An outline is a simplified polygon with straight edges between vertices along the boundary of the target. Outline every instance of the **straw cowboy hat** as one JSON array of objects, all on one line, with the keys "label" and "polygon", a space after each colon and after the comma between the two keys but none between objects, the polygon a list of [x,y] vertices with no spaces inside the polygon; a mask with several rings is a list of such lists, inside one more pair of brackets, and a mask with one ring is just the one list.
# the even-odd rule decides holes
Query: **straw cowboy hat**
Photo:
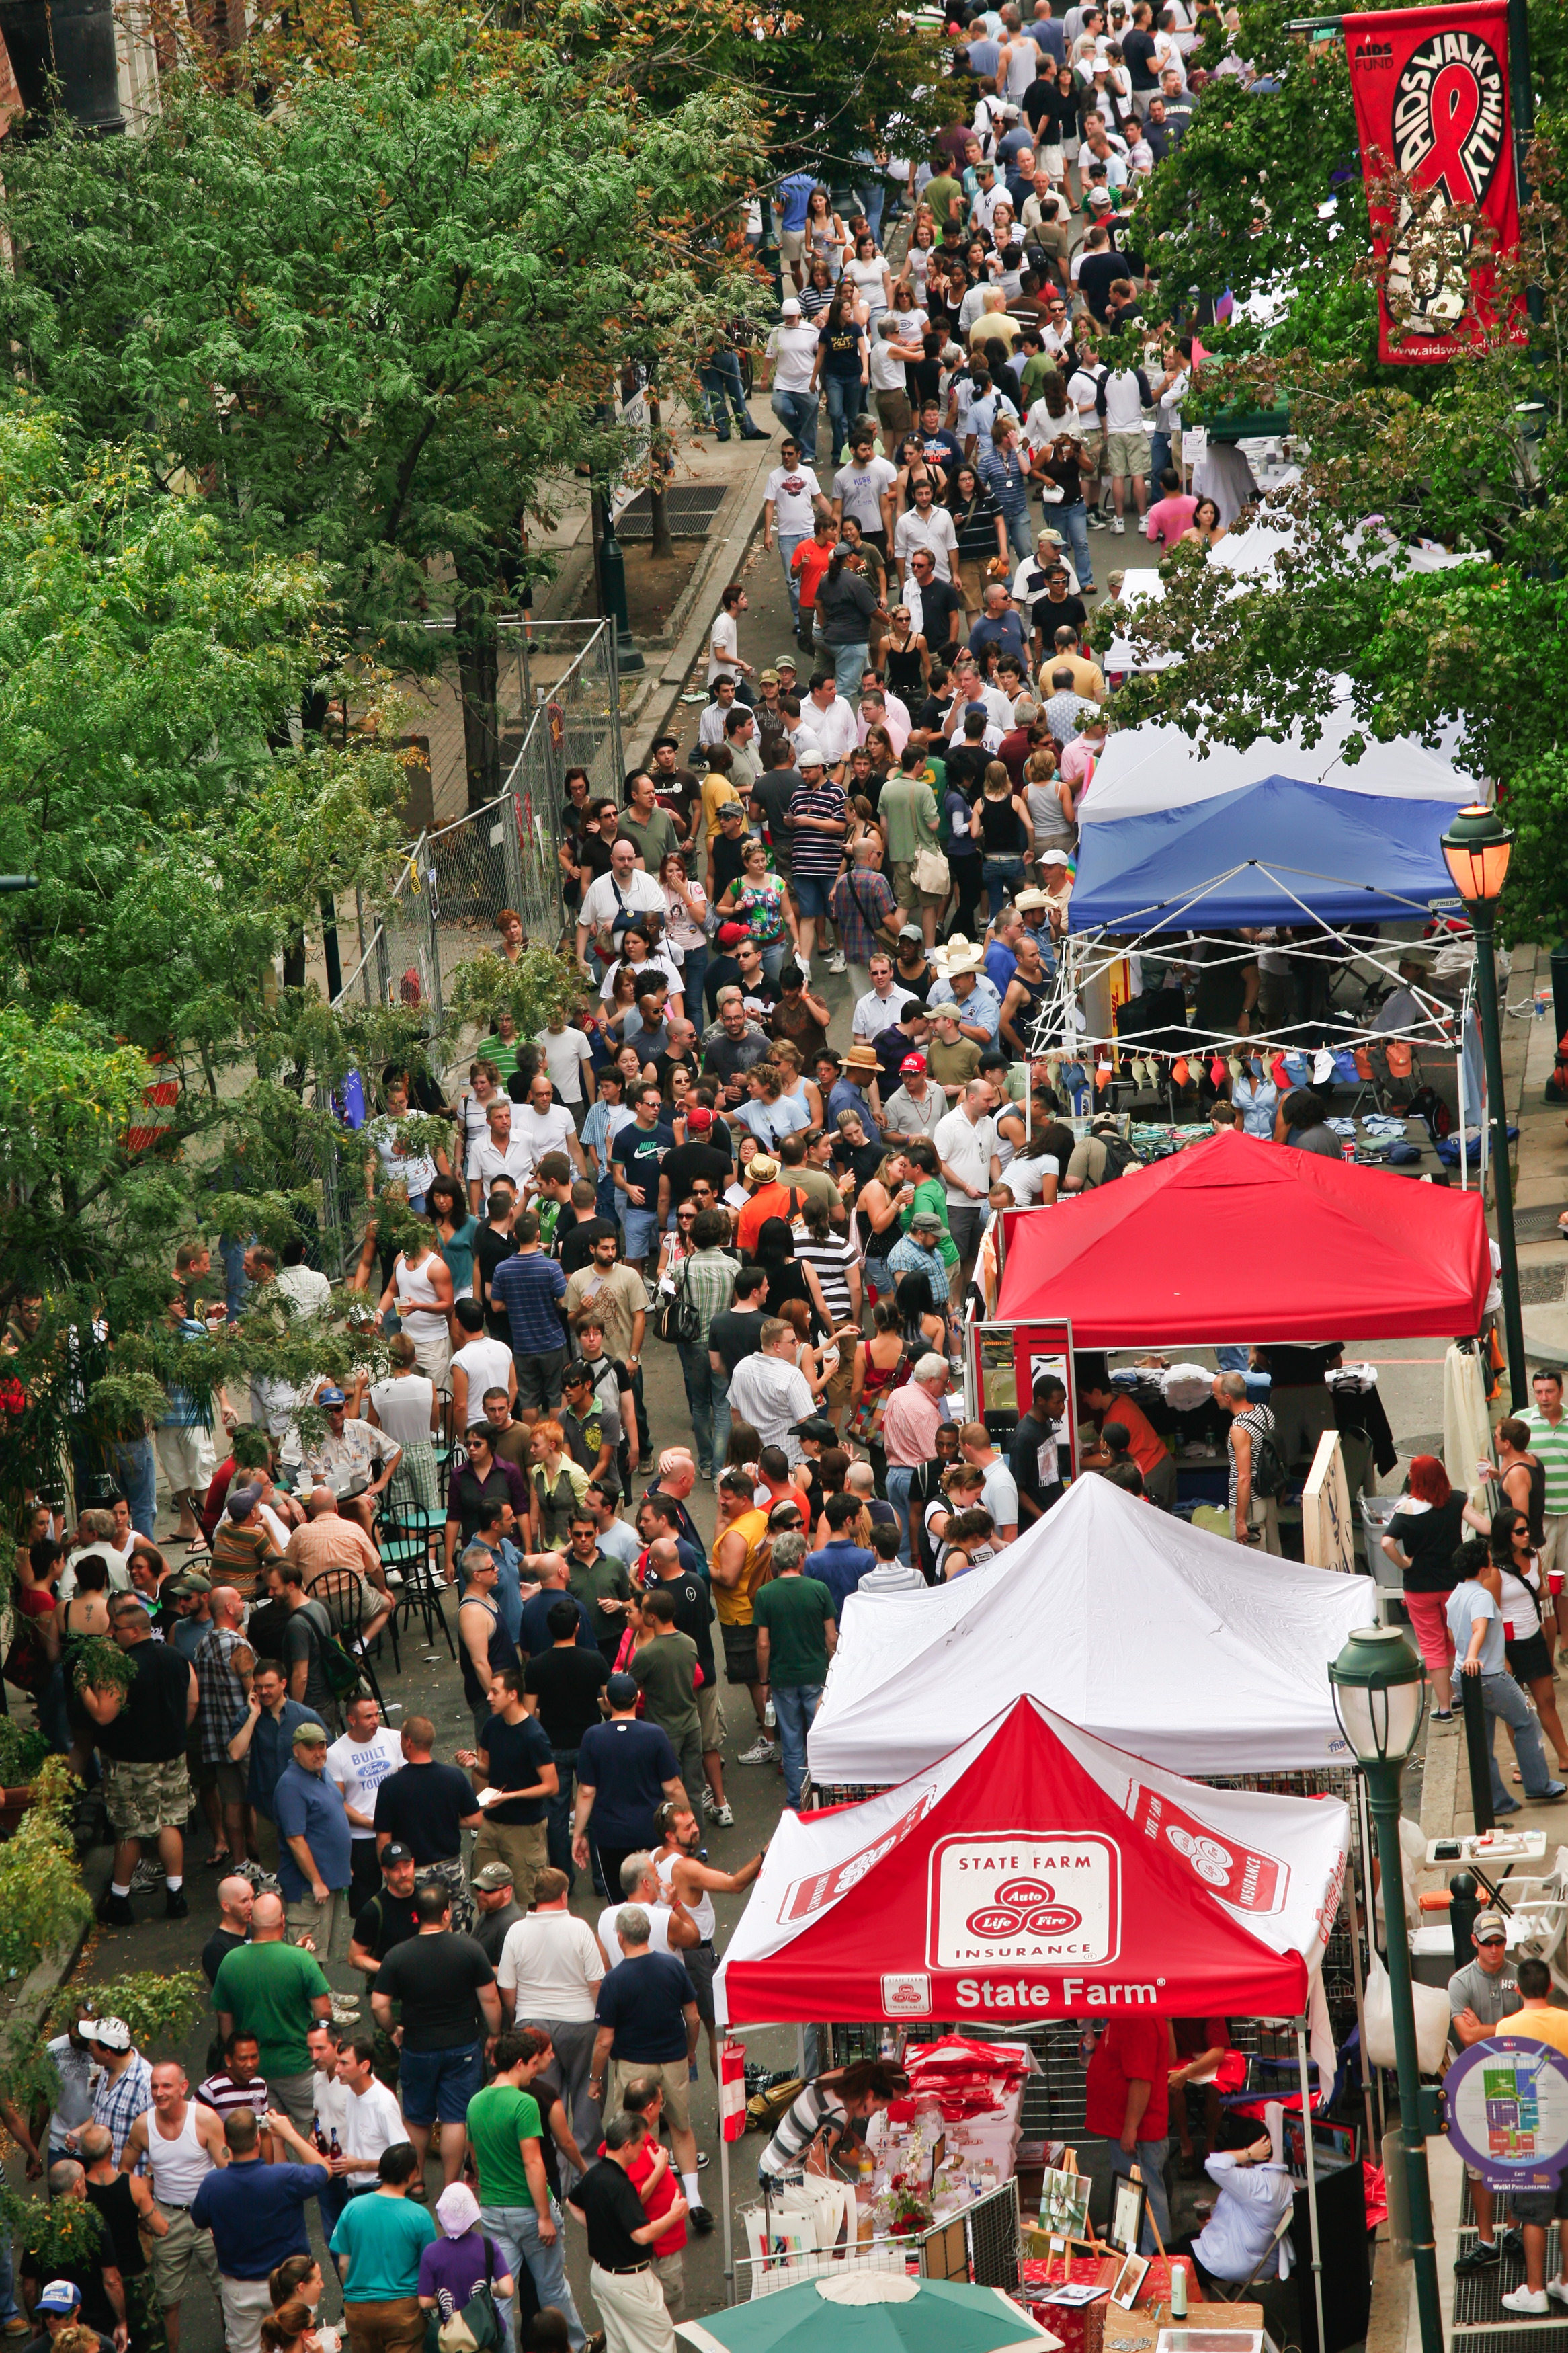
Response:
[{"label": "straw cowboy hat", "polygon": [[950,935],[945,946],[932,948],[930,952],[930,960],[943,977],[951,978],[960,973],[979,971],[984,966],[984,949],[962,934],[954,934]]},{"label": "straw cowboy hat", "polygon": [[848,1070],[875,1072],[879,1072],[881,1066],[874,1047],[862,1041],[852,1044],[846,1058],[845,1067]]}]

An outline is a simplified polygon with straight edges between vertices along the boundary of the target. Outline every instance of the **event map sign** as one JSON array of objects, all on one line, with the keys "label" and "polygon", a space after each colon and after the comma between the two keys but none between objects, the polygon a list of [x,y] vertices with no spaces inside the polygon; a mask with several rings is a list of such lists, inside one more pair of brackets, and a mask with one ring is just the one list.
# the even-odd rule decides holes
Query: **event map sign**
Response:
[{"label": "event map sign", "polygon": [[1443,2083],[1449,2114],[1449,2136],[1461,2154],[1493,2189],[1531,2191],[1554,2189],[1568,2161],[1568,2060],[1554,2048],[1521,2035],[1499,2034],[1469,2047],[1449,2071]]}]

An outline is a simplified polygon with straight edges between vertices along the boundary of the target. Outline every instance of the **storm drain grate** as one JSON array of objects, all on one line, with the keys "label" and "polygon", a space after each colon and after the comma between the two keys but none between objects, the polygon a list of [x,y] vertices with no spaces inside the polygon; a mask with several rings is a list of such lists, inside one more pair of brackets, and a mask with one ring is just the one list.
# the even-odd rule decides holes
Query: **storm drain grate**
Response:
[{"label": "storm drain grate", "polygon": [[[706,537],[725,495],[725,485],[672,488],[664,494],[672,536],[689,538]],[[646,490],[637,494],[616,522],[616,534],[624,541],[649,541],[652,535],[651,497]]]}]

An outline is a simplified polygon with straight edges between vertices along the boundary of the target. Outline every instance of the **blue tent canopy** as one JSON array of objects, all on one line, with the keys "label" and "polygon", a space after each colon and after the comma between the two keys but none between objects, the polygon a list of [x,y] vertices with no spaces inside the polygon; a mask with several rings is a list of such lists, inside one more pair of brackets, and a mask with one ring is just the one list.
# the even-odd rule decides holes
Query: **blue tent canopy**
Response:
[{"label": "blue tent canopy", "polygon": [[1453,902],[1454,891],[1438,843],[1453,817],[1453,802],[1397,799],[1275,776],[1200,802],[1082,826],[1075,882],[1068,907],[1070,932],[1205,930],[1303,922],[1303,907],[1334,926],[1407,919],[1431,901]]}]

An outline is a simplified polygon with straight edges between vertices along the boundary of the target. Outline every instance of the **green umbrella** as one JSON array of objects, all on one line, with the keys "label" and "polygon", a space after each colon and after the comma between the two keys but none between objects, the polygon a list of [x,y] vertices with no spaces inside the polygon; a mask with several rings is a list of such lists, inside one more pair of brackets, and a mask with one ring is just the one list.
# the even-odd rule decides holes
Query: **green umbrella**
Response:
[{"label": "green umbrella", "polygon": [[1059,2353],[1060,2340],[1040,2327],[1001,2290],[951,2282],[910,2278],[900,2274],[835,2264],[826,2275],[772,2292],[697,2321],[677,2324],[677,2334],[699,2353],[824,2353],[830,2343],[836,2353]]}]

